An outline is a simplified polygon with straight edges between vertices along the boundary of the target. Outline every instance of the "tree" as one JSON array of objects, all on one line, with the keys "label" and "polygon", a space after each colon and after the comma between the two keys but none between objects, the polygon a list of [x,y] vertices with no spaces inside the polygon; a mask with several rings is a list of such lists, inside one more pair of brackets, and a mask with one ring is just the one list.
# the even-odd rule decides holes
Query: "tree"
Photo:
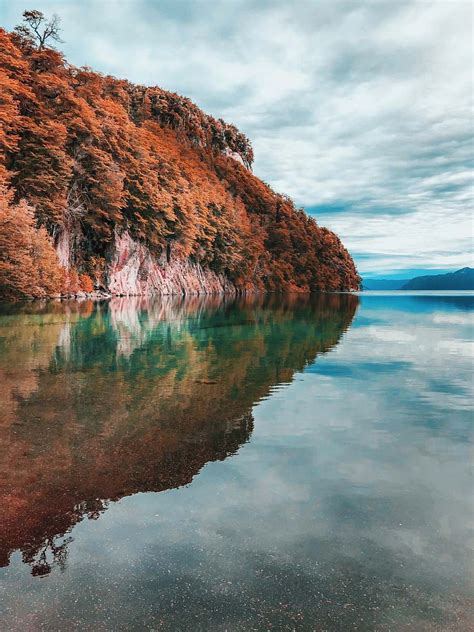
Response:
[{"label": "tree", "polygon": [[92,293],[94,290],[94,285],[92,280],[90,276],[89,275],[84,273],[79,275],[79,280],[82,291],[88,293]]},{"label": "tree", "polygon": [[37,10],[30,10],[23,13],[23,19],[24,23],[16,27],[15,31],[21,38],[34,45],[40,50],[44,49],[49,39],[60,43],[62,41],[59,35],[60,29],[59,24],[61,19],[54,13],[49,22],[42,12]]},{"label": "tree", "polygon": [[7,299],[29,298],[47,296],[58,294],[61,290],[62,271],[53,246],[45,229],[43,228],[36,229],[33,209],[23,199],[16,205],[13,200],[13,191],[0,182],[0,298]]}]

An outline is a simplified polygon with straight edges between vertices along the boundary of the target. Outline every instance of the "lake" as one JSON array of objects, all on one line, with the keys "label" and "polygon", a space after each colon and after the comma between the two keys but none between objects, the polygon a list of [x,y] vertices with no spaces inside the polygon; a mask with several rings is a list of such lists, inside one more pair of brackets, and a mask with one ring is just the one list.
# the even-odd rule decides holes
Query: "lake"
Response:
[{"label": "lake", "polygon": [[473,294],[406,295],[398,292],[306,297],[115,299],[108,302],[36,303],[0,308],[0,630],[289,630],[436,631],[472,629],[473,581],[472,413],[473,391]]}]

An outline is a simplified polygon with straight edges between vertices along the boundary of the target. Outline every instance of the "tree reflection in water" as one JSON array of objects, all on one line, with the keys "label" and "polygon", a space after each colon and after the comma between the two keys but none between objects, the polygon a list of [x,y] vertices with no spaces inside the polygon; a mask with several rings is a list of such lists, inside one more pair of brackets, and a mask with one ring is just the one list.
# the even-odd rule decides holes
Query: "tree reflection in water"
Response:
[{"label": "tree reflection in water", "polygon": [[54,565],[65,568],[71,528],[84,518],[97,519],[110,503],[137,492],[157,492],[189,484],[206,463],[227,458],[249,439],[253,428],[252,407],[278,385],[289,383],[296,372],[336,345],[354,317],[359,299],[350,295],[294,296],[285,297],[223,298],[126,298],[100,302],[30,304],[22,307],[4,307],[0,315],[0,413],[0,565],[8,565],[12,551],[19,550],[35,576],[47,575]]}]

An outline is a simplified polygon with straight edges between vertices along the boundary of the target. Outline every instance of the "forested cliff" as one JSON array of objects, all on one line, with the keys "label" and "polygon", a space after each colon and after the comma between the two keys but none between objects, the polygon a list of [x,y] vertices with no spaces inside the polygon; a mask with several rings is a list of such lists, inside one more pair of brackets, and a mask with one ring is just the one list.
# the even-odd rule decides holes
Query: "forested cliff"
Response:
[{"label": "forested cliff", "polygon": [[343,290],[357,288],[360,281],[351,258],[335,234],[319,226],[285,196],[277,194],[251,173],[253,154],[249,140],[233,126],[206,115],[188,99],[155,87],[144,87],[68,64],[58,50],[36,45],[33,40],[0,29],[0,294],[3,298],[73,294],[98,290],[118,295],[161,293],[218,293],[222,292]]}]

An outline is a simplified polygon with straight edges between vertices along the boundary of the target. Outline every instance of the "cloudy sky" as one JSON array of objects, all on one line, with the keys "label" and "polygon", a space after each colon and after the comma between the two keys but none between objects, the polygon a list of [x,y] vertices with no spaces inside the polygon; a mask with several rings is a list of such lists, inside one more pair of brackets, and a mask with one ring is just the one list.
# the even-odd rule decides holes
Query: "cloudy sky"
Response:
[{"label": "cloudy sky", "polygon": [[471,3],[453,0],[419,1],[394,1],[234,0],[0,0],[2,25],[11,28],[20,21],[22,10],[33,8],[61,15],[64,42],[61,46],[71,64],[84,65],[143,84],[157,85],[190,97],[207,112],[236,124],[253,141],[256,157],[254,172],[278,191],[288,194],[323,224],[338,232],[355,258],[362,275],[406,277],[422,271],[450,270],[472,264],[473,153],[473,11]]}]

